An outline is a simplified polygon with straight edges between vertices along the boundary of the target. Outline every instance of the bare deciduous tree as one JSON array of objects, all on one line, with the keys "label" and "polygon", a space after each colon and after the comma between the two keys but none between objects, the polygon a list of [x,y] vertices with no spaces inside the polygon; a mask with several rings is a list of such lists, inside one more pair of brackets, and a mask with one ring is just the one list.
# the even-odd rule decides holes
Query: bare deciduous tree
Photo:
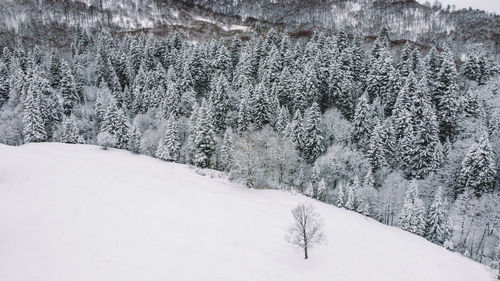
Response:
[{"label": "bare deciduous tree", "polygon": [[287,237],[287,241],[292,244],[296,246],[304,249],[305,260],[308,258],[308,248],[310,248],[315,244],[320,243],[323,239],[322,225],[320,219],[319,214],[315,210],[312,205],[300,204],[292,210],[292,214],[294,218],[294,224],[290,227],[288,236]]}]

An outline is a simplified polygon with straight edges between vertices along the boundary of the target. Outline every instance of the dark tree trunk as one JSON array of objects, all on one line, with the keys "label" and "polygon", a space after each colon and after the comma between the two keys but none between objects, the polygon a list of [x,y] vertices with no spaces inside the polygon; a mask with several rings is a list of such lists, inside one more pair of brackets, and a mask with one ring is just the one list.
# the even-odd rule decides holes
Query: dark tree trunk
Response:
[{"label": "dark tree trunk", "polygon": [[305,260],[306,259],[308,259],[308,256],[307,247],[304,247]]}]

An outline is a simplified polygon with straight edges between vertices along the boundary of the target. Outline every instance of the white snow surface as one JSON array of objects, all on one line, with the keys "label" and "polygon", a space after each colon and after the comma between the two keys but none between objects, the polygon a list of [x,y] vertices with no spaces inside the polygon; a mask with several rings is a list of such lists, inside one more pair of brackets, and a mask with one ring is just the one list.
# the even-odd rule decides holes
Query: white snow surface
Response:
[{"label": "white snow surface", "polygon": [[193,18],[194,20],[199,21],[206,22],[217,26],[225,31],[234,31],[236,30],[247,31],[251,29],[248,26],[231,24],[226,24],[207,18],[195,15]]},{"label": "white snow surface", "polygon": [[[44,143],[12,147],[0,145],[0,281],[60,280],[153,281],[161,280],[248,281],[270,280],[389,281],[471,281],[493,280],[486,267],[394,227],[389,227],[355,213],[282,191],[272,190],[251,190],[222,178],[204,177],[188,166],[164,162],[153,158],[113,149],[105,151],[96,146]],[[327,241],[310,251],[310,259],[304,260],[301,251],[290,246],[284,238],[292,219],[290,210],[300,202],[312,203],[322,217]]]}]

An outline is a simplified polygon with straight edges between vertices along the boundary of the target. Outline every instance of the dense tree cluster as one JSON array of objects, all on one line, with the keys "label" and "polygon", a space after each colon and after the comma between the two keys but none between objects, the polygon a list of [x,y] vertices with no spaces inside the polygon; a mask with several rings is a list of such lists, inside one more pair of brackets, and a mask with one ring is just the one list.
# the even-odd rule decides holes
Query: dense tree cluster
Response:
[{"label": "dense tree cluster", "polygon": [[476,45],[471,47],[460,67],[456,62],[456,56],[447,45],[433,47],[425,53],[406,44],[400,52],[390,49],[389,31],[384,28],[373,43],[364,43],[362,35],[340,31],[335,37],[316,32],[308,41],[296,41],[273,30],[244,42],[237,38],[192,44],[177,35],[163,38],[147,38],[141,34],[118,39],[104,33],[93,36],[79,28],[70,52],[55,50],[44,52],[38,48],[27,50],[21,47],[3,50],[0,62],[0,142],[13,145],[44,141],[98,144],[153,156],[163,160],[226,171],[232,179],[245,183],[248,187],[292,189],[306,195],[365,215],[424,237],[433,242],[461,252],[467,251],[472,258],[488,263],[499,257],[489,246],[499,242],[498,173],[499,133],[498,96],[498,66]]}]

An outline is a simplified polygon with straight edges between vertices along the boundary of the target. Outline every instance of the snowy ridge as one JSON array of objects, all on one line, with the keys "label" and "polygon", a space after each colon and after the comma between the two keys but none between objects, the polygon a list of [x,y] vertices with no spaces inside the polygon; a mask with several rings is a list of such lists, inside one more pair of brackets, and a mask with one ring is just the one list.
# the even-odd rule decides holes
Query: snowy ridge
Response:
[{"label": "snowy ridge", "polygon": [[[32,0],[20,1],[6,0],[0,2],[0,29],[35,39],[39,36],[35,31],[44,29],[48,32],[57,32],[50,28],[56,26],[67,32],[77,25],[92,29],[118,31],[129,31],[144,30],[163,31],[170,29],[182,29],[194,36],[200,36],[203,32],[214,34],[231,35],[238,32],[250,32],[256,30],[254,22],[261,22],[266,28],[275,27],[291,33],[307,30],[318,30],[333,31],[344,28],[372,36],[378,34],[381,26],[388,26],[395,40],[408,40],[427,43],[437,41],[452,40],[463,43],[481,42],[492,48],[496,46],[497,28],[500,17],[473,11],[446,11],[438,8],[421,5],[414,1],[370,1],[366,0],[328,1],[288,1],[251,0],[245,1],[223,0],[215,1],[197,0],[171,1],[135,0],[78,0],[66,1]],[[208,20],[197,23],[213,22],[215,29],[207,29],[202,25],[193,25],[193,16]]]},{"label": "snowy ridge", "polygon": [[[174,164],[120,150],[104,151],[94,146],[45,143],[12,147],[0,144],[0,281],[59,280],[193,280],[339,280],[364,281],[369,280],[474,281],[493,280],[486,267],[394,227],[389,227],[355,213],[311,200],[305,197],[274,190],[251,190],[226,181],[199,175],[185,165]],[[284,236],[291,221],[290,209],[300,202],[312,202],[324,220],[327,243],[311,250],[310,260],[304,261],[301,254],[286,243]]]}]

